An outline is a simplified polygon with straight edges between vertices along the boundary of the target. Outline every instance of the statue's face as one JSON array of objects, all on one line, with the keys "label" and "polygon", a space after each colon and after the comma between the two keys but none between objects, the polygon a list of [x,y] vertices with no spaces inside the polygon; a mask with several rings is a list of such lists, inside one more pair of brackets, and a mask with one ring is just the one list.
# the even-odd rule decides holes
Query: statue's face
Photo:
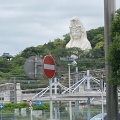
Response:
[{"label": "statue's face", "polygon": [[80,27],[74,27],[76,28],[71,27],[70,29],[70,33],[73,39],[75,40],[79,40],[81,37],[82,33]]}]

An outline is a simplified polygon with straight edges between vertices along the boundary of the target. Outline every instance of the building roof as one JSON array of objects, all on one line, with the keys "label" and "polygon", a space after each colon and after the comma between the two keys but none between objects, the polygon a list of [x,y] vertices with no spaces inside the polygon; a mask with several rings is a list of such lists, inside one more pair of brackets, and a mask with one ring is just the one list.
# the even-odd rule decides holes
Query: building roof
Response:
[{"label": "building roof", "polygon": [[8,53],[3,53],[2,57],[4,57],[8,59],[11,58],[13,58],[13,56]]}]

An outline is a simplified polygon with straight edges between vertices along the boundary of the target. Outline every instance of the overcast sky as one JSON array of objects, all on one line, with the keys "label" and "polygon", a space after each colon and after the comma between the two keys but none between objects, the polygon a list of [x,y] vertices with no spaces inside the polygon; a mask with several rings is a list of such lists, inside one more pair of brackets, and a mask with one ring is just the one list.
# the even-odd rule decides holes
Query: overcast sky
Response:
[{"label": "overcast sky", "polygon": [[[42,45],[57,38],[63,39],[63,35],[67,33],[69,33],[69,29],[70,21],[74,16],[77,16],[82,22],[86,30],[95,29],[99,27],[104,26],[104,0],[0,0],[0,56],[5,52],[9,53],[12,55],[16,55],[18,54],[26,48],[28,47]],[[120,8],[120,4],[119,0],[116,0],[116,9]]]}]

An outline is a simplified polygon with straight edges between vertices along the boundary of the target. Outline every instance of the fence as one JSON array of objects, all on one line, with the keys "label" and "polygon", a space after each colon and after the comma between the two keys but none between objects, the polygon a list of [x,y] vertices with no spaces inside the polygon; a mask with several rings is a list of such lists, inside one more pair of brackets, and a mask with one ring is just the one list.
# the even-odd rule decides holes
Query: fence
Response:
[{"label": "fence", "polygon": [[[15,113],[2,113],[1,111],[0,116],[0,120],[31,120],[30,116],[30,112],[27,113],[26,116],[18,115],[20,116],[13,114]],[[87,111],[83,112],[77,111],[79,112],[73,112],[72,115],[72,120],[87,120],[87,113],[88,115]],[[50,118],[50,113],[48,112],[42,111],[42,114],[38,116],[34,116],[33,114],[32,119],[33,120],[49,120]],[[65,112],[61,112],[57,113],[57,120],[69,120],[70,117],[69,112],[70,111],[63,111]],[[91,117],[92,117],[100,113],[99,111],[91,111]],[[55,114],[53,111],[53,119],[55,120]]]}]

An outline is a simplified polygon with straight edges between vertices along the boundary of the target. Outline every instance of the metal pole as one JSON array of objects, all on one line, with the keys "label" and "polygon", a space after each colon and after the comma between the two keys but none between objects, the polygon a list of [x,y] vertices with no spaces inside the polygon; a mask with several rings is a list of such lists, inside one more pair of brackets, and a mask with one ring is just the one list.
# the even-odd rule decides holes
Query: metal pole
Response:
[{"label": "metal pole", "polygon": [[[90,90],[91,89],[90,84],[90,77],[89,70],[87,70],[87,90]],[[87,120],[89,120],[91,118],[91,114],[90,101],[90,97],[88,97],[88,114],[87,118],[88,116]]]},{"label": "metal pole", "polygon": [[37,78],[37,57],[35,55],[34,62],[34,77]]},{"label": "metal pole", "polygon": [[91,88],[90,85],[90,72],[91,71],[87,70],[87,89],[89,90]]},{"label": "metal pole", "polygon": [[103,79],[101,79],[101,95],[102,107],[102,120],[104,120],[104,104],[103,99],[104,101],[103,96]]},{"label": "metal pole", "polygon": [[54,93],[57,94],[57,78],[54,78]]},{"label": "metal pole", "polygon": [[60,105],[60,100],[58,103],[58,108],[57,112],[58,110],[58,115],[57,115],[59,120],[60,120],[60,109],[59,111]]},{"label": "metal pole", "polygon": [[[58,79],[54,78],[54,90],[55,96],[57,93],[57,80]],[[58,120],[57,111],[57,101],[55,101],[55,120]]]},{"label": "metal pole", "polygon": [[2,120],[2,107],[1,109],[1,120]]},{"label": "metal pole", "polygon": [[91,116],[91,115],[90,112],[91,114],[90,110],[91,112],[90,101],[90,97],[88,97],[88,111],[87,120],[90,120]]},{"label": "metal pole", "polygon": [[[70,120],[72,120],[72,110],[71,101],[69,101],[69,108],[70,116]],[[71,85],[70,81],[71,79],[70,72],[70,65],[72,64],[68,64],[68,66],[69,72],[68,70],[69,78],[69,89]],[[70,89],[69,92],[70,94]]]},{"label": "metal pole", "polygon": [[30,116],[30,120],[32,120],[32,112],[33,108],[32,105],[32,101],[30,99],[29,104]]},{"label": "metal pole", "polygon": [[[105,41],[105,62],[106,76],[106,80],[108,80],[110,75],[111,67],[106,58],[107,58],[107,54],[109,49],[109,47],[111,43],[110,27],[112,21],[115,15],[115,2],[116,4],[115,0],[104,0],[104,25],[105,23],[104,27],[105,25],[104,29]],[[107,112],[107,119],[110,120],[118,120],[118,101],[117,86],[113,86],[111,83],[107,82],[106,87],[106,96]]]},{"label": "metal pole", "polygon": [[58,120],[57,111],[57,101],[55,101],[55,120]]},{"label": "metal pole", "polygon": [[31,105],[30,110],[30,120],[34,120],[32,118],[32,111],[33,109]]},{"label": "metal pole", "polygon": [[[79,101],[75,101],[75,110],[78,111],[79,109]],[[76,84],[78,81],[78,67],[76,65]],[[77,87],[76,92],[79,92],[79,88],[78,89]]]},{"label": "metal pole", "polygon": [[16,78],[14,76],[14,103],[17,103],[17,99],[16,88]]},{"label": "metal pole", "polygon": [[52,101],[52,79],[49,79],[49,84],[50,90],[49,88],[50,92],[50,120],[52,120],[53,116],[52,118],[52,108],[53,110]]},{"label": "metal pole", "polygon": [[[72,64],[68,64],[68,75],[69,79],[68,77],[69,81],[69,89],[71,85],[70,78],[71,80],[70,71],[70,65]],[[70,91],[69,90],[69,92],[70,92]]]},{"label": "metal pole", "polygon": [[87,70],[87,89],[89,90],[91,88],[90,85],[90,79],[89,74],[89,70]]}]

